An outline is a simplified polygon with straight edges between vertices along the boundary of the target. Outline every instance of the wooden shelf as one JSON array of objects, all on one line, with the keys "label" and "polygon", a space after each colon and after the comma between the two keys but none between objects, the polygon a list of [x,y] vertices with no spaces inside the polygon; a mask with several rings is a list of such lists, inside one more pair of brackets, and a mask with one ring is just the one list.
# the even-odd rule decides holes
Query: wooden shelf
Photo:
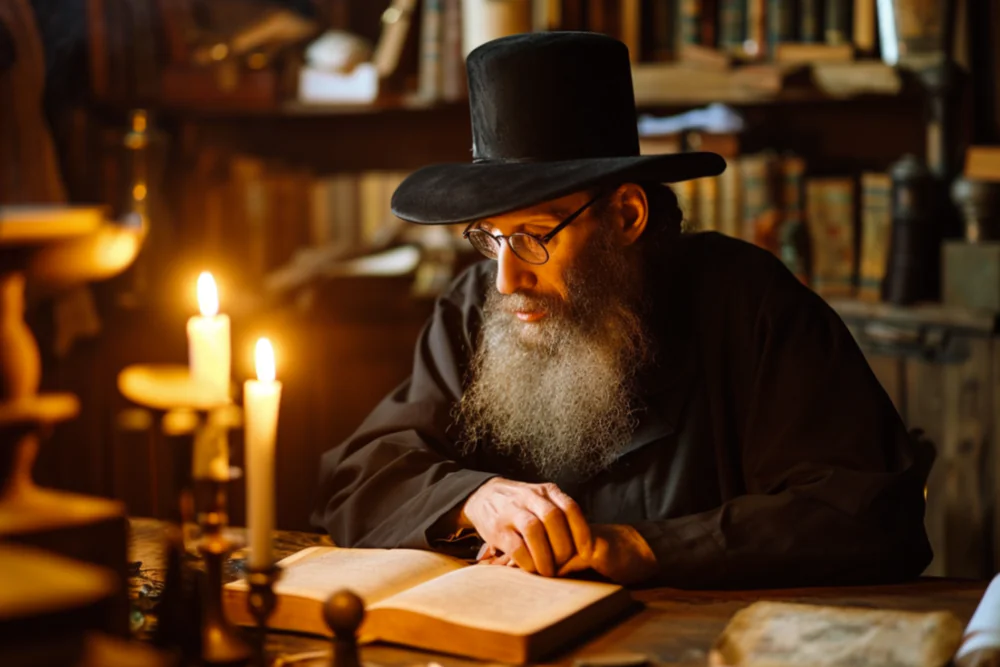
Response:
[{"label": "wooden shelf", "polygon": [[780,104],[819,101],[842,102],[861,97],[895,98],[908,90],[907,81],[894,69],[878,61],[855,61],[806,65],[753,65],[723,69],[673,63],[643,63],[633,66],[633,80],[636,104],[639,108],[706,104],[716,102],[738,105]]},{"label": "wooden shelf", "polygon": [[[679,63],[640,63],[633,66],[633,84],[637,109],[641,112],[652,109],[702,106],[715,102],[741,106],[827,102],[840,103],[856,99],[893,98],[912,90],[907,80],[896,70],[878,61],[864,61],[817,63],[810,65],[781,65],[765,64],[718,68]],[[289,100],[270,107],[246,108],[225,104],[218,106],[177,106],[166,103],[159,105],[159,111],[176,116],[302,118],[361,116],[386,114],[452,112],[468,110],[467,98],[454,101],[427,100],[413,94],[403,95],[394,94],[380,98],[375,104],[347,104],[313,103]]]}]

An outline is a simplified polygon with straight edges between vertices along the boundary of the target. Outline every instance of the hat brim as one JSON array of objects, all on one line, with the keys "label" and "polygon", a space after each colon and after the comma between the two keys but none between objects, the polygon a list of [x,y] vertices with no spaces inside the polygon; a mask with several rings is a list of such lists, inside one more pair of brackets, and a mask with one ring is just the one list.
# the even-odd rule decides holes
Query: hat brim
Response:
[{"label": "hat brim", "polygon": [[719,175],[726,169],[726,162],[720,155],[708,152],[685,153],[585,159],[553,162],[494,162],[431,165],[415,171],[398,186],[391,199],[391,212],[403,220],[420,224],[457,224],[500,215],[564,196],[590,187],[635,181],[669,183]]}]

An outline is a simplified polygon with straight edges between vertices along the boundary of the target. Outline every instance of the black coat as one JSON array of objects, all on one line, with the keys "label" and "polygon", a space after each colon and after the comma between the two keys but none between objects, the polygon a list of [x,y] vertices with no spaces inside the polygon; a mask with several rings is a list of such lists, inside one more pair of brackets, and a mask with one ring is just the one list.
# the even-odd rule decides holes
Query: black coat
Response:
[{"label": "black coat", "polygon": [[[903,423],[841,320],[824,301],[797,281],[774,256],[749,244],[712,233],[682,236],[651,270],[649,292],[656,304],[651,324],[658,342],[658,362],[644,380],[646,410],[629,446],[613,465],[585,482],[564,490],[574,497],[592,523],[632,524],[649,543],[659,563],[658,583],[678,587],[766,587],[895,581],[918,576],[932,557],[923,525],[925,474]],[[352,437],[322,456],[321,503],[312,518],[341,546],[433,548],[429,528],[486,480],[495,475],[535,481],[514,462],[485,451],[464,459],[454,448],[456,429],[451,417],[477,336],[485,293],[494,286],[495,262],[482,262],[468,269],[438,301],[433,316],[417,343],[413,375],[376,408]]]}]

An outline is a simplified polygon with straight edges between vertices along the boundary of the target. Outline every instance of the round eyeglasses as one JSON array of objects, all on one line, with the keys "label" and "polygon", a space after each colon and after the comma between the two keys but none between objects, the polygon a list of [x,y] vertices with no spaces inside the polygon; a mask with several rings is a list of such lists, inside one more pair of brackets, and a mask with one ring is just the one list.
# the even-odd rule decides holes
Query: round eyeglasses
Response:
[{"label": "round eyeglasses", "polygon": [[487,258],[494,259],[498,258],[502,242],[506,242],[509,248],[520,260],[533,265],[541,265],[546,263],[550,257],[546,245],[553,237],[577,218],[588,208],[604,195],[600,193],[571,214],[550,231],[541,237],[525,232],[517,232],[510,235],[494,234],[484,229],[475,227],[479,222],[472,222],[463,233],[463,237],[468,240],[473,247]]}]

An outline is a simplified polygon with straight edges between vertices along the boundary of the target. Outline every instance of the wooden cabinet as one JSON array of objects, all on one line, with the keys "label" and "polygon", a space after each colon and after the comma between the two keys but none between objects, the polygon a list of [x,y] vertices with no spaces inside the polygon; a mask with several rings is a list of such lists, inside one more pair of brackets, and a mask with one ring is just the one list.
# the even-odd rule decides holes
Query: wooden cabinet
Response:
[{"label": "wooden cabinet", "polygon": [[831,302],[851,330],[877,376],[909,428],[920,428],[936,447],[936,456],[926,488],[927,503],[926,526],[935,555],[926,575],[987,578],[1000,569],[1000,413],[1000,339],[997,335],[997,314],[933,305],[905,308],[848,301]]}]

